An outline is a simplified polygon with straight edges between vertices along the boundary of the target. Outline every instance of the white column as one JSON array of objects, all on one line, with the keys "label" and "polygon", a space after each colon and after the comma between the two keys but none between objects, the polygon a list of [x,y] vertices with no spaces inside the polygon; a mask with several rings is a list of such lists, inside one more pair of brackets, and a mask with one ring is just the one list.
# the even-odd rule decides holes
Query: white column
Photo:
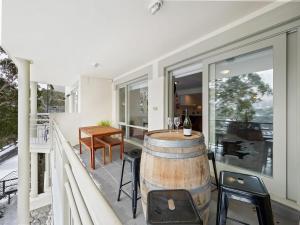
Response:
[{"label": "white column", "polygon": [[73,92],[70,92],[69,99],[69,104],[68,105],[69,109],[69,113],[73,113],[74,111],[73,107],[74,107],[73,101],[74,103],[73,97],[74,97],[72,93]]},{"label": "white column", "polygon": [[30,63],[28,60],[17,58],[16,63],[18,70],[18,204],[17,208],[18,224],[21,225],[29,225],[30,212],[29,203],[30,176],[30,160],[29,137],[30,132],[29,127],[29,108],[30,76]]},{"label": "white column", "polygon": [[30,106],[31,112],[30,110],[31,114],[32,115],[36,115],[37,113],[37,82],[31,81],[30,84],[30,91],[31,89],[30,94],[31,92],[30,99],[31,104]]},{"label": "white column", "polygon": [[31,189],[30,196],[34,198],[35,197],[37,197],[38,193],[38,153],[34,152],[31,152]]},{"label": "white column", "polygon": [[44,181],[44,192],[49,191],[50,187],[49,183],[50,175],[50,162],[49,153],[45,153],[45,166]]},{"label": "white column", "polygon": [[30,110],[31,128],[31,137],[36,137],[37,135],[36,118],[37,120],[37,82],[32,82],[34,81],[30,82]]}]

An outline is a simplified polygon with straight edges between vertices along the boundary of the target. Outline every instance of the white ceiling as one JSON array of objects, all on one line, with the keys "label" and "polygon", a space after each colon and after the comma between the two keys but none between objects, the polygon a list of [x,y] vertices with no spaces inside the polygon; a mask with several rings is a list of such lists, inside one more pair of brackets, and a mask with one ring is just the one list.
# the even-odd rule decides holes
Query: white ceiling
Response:
[{"label": "white ceiling", "polygon": [[[58,84],[70,85],[81,75],[87,74],[113,78],[160,56],[245,16],[271,3],[269,2],[243,2],[187,1],[166,1],[161,11],[153,16],[148,12],[147,7],[149,1],[141,0],[54,0],[50,1],[30,0],[23,1],[15,0],[3,0],[2,45],[11,55],[33,60],[33,79],[40,81]],[[91,65],[96,62],[101,65],[96,69]]]}]

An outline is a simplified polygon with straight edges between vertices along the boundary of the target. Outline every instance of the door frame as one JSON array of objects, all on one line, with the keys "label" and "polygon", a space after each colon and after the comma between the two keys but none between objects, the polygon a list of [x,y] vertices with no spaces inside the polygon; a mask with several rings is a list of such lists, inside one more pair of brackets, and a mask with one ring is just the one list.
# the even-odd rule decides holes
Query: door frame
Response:
[{"label": "door frame", "polygon": [[202,61],[204,66],[203,75],[203,131],[205,138],[206,145],[208,146],[209,140],[209,66],[223,60],[237,56],[272,47],[273,51],[273,119],[273,177],[269,177],[265,175],[256,173],[242,168],[219,162],[217,164],[219,170],[228,170],[243,173],[250,173],[261,177],[266,185],[271,194],[285,199],[287,192],[287,180],[286,159],[287,155],[286,146],[286,134],[287,130],[286,127],[287,123],[286,112],[287,103],[286,96],[287,98],[286,90],[287,80],[286,43],[286,33],[283,33],[274,37],[246,45],[206,59]]},{"label": "door frame", "polygon": [[[165,88],[164,86],[165,92],[165,112],[164,114],[165,118],[164,122],[165,120],[164,128],[168,128],[167,119],[169,115],[173,116],[174,112],[173,113],[174,95],[173,97],[174,90],[172,85],[174,77],[172,76],[177,73],[176,77],[177,76],[185,75],[186,76],[191,75],[195,73],[202,72],[203,74],[203,66],[201,58],[196,60],[194,58],[193,60],[189,60],[184,62],[185,63],[176,64],[175,66],[169,67],[166,69],[165,84]],[[179,73],[177,72],[182,71]]]}]

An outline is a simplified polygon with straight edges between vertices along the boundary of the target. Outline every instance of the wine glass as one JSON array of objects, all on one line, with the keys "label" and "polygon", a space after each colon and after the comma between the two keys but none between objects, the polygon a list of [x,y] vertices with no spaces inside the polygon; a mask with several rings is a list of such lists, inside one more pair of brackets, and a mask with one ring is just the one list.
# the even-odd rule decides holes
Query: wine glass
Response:
[{"label": "wine glass", "polygon": [[168,117],[167,123],[168,121],[168,127],[170,131],[170,133],[173,127],[173,118],[172,117]]},{"label": "wine glass", "polygon": [[180,119],[180,117],[174,117],[174,123],[176,127],[177,133],[178,133],[179,126],[181,122]]}]

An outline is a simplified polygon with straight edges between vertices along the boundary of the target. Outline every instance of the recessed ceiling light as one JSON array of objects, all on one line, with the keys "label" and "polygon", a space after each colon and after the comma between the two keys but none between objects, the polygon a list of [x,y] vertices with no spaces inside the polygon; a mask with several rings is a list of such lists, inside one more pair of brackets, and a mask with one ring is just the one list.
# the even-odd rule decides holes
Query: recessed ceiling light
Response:
[{"label": "recessed ceiling light", "polygon": [[163,0],[152,0],[149,5],[148,8],[148,9],[152,15],[153,15],[160,10],[163,4]]},{"label": "recessed ceiling light", "polygon": [[101,65],[99,63],[95,62],[91,63],[91,65],[95,68],[99,67]]},{"label": "recessed ceiling light", "polygon": [[224,75],[231,73],[230,72],[230,70],[226,69],[219,72]]}]

